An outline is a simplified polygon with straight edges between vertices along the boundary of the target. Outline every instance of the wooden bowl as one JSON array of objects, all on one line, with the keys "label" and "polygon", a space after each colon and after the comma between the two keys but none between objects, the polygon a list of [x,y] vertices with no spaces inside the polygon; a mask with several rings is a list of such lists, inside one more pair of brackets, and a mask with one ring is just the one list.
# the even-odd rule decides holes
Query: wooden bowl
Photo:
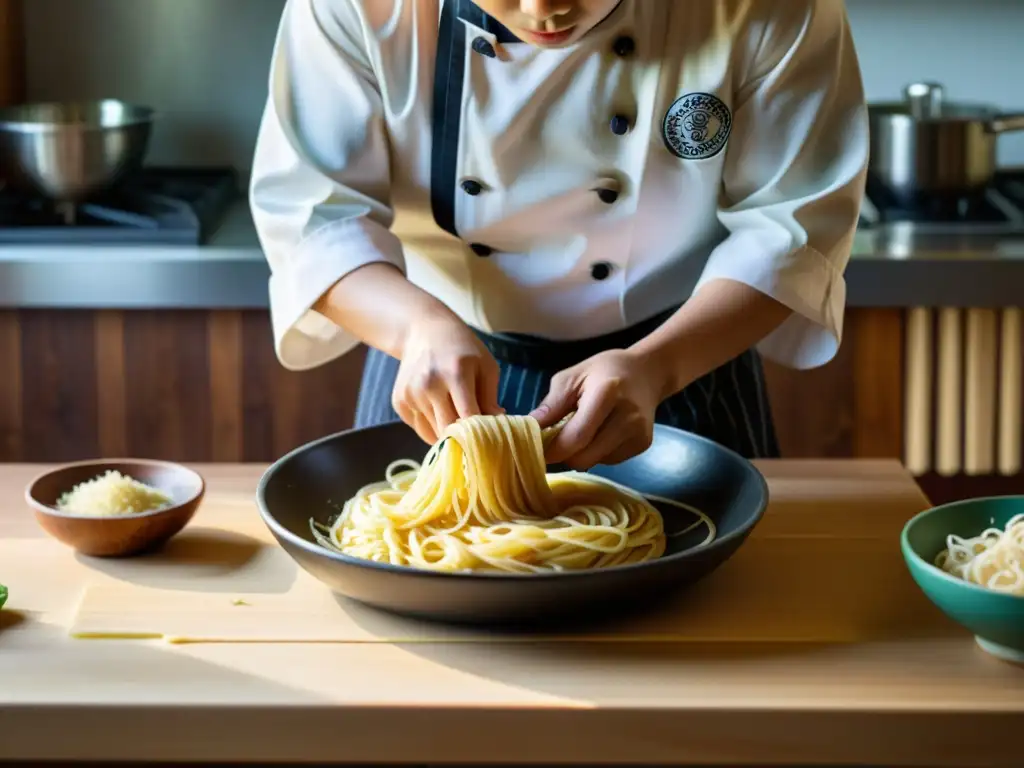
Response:
[{"label": "wooden bowl", "polygon": [[[33,508],[37,522],[49,535],[83,554],[98,557],[120,557],[133,555],[157,548],[183,529],[196,512],[205,492],[205,482],[198,473],[181,465],[169,462],[133,459],[86,461],[65,465],[44,473],[30,482],[25,493],[26,501]],[[159,490],[172,499],[171,506],[149,512],[108,517],[99,517],[59,512],[56,507],[59,497],[79,484],[114,470]]]}]

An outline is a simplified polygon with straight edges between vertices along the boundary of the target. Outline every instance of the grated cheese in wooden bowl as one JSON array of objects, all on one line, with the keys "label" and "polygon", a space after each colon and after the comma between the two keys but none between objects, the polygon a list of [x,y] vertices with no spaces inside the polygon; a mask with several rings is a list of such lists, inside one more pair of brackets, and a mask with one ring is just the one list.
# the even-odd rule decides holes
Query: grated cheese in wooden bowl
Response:
[{"label": "grated cheese in wooden bowl", "polygon": [[77,485],[70,491],[62,495],[57,502],[57,510],[64,513],[99,517],[113,517],[154,511],[171,505],[172,501],[170,497],[156,489],[119,472],[111,470],[100,476]]}]

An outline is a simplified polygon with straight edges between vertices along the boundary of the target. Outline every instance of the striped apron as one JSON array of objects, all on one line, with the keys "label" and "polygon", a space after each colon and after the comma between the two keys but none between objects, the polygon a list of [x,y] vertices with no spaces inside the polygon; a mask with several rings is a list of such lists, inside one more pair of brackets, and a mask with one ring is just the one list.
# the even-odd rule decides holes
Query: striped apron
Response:
[{"label": "striped apron", "polygon": [[[748,458],[774,458],[780,455],[769,405],[760,357],[751,349],[661,403],[656,412],[657,423],[673,426],[708,438]],[[547,394],[553,375],[603,351],[626,348],[643,338],[670,316],[668,312],[625,330],[592,339],[566,342],[554,342],[522,335],[476,333],[500,365],[499,403],[510,415],[529,414]],[[375,349],[371,349],[365,364],[355,418],[356,428],[401,421],[391,404],[392,393],[398,375],[399,361]]]}]

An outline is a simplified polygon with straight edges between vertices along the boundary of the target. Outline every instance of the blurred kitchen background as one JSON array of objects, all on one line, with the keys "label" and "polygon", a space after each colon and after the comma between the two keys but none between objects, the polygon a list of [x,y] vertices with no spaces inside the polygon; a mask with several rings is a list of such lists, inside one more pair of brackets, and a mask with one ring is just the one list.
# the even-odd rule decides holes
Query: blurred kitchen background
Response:
[{"label": "blurred kitchen background", "polygon": [[[115,97],[156,106],[161,112],[149,157],[151,163],[232,165],[247,169],[266,90],[267,64],[284,0],[28,0],[24,3],[27,50],[26,94],[32,100]],[[869,99],[899,98],[904,83],[924,79],[944,83],[949,97],[1024,109],[1024,2],[1009,0],[847,0]],[[1001,139],[1001,160],[1006,163],[1024,164],[1023,133]]]},{"label": "blurred kitchen background", "polygon": [[[307,440],[349,425],[362,360],[356,354],[316,372],[297,374],[283,371],[273,357],[265,308],[266,276],[241,199],[196,244],[159,242],[117,246],[77,242],[17,242],[1,237],[7,222],[0,203],[0,461],[60,461],[99,455],[130,454],[182,460],[268,461]],[[836,362],[812,372],[769,371],[773,403],[787,457],[897,457],[905,460],[936,500],[991,492],[1024,492],[1021,454],[1020,309],[1024,302],[1024,215],[964,247],[943,250],[942,242],[966,243],[956,229],[939,229],[929,246],[900,231],[881,236],[866,229],[850,271],[850,305],[843,348]],[[151,166],[234,168],[244,186],[265,95],[268,59],[284,0],[0,0],[0,103],[113,97],[154,107],[159,112],[146,161]],[[930,80],[944,85],[947,99],[989,103],[1006,111],[1024,111],[1024,2],[1015,0],[847,0],[870,101],[900,99],[907,83]],[[1024,169],[1024,131],[999,139],[999,161]]]}]

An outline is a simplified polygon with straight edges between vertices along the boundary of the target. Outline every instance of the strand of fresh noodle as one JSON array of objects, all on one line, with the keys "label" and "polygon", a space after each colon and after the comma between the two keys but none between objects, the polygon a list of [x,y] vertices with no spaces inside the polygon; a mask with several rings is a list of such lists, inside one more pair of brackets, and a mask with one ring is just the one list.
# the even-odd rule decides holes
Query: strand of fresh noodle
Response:
[{"label": "strand of fresh noodle", "polygon": [[668,535],[669,538],[679,538],[704,525],[708,531],[706,538],[694,547],[700,547],[711,543],[717,536],[717,528],[712,519],[695,507],[679,501],[651,494],[642,494],[628,487],[605,478],[583,473],[570,472],[547,475],[549,479],[567,476],[585,477],[605,484],[615,488],[624,493],[643,501],[654,502],[686,511],[693,515],[696,519],[692,524],[681,530]]},{"label": "strand of fresh noodle", "polygon": [[[386,469],[384,481],[364,487],[346,502],[336,522],[323,530],[314,522],[313,532],[320,544],[363,559],[434,570],[533,573],[607,567],[657,558],[665,551],[666,539],[661,514],[643,495],[610,481],[585,473],[546,474],[544,447],[565,422],[543,432],[534,418],[513,416],[477,416],[454,423],[430,450],[421,465],[407,459],[394,462]],[[707,524],[709,533],[701,547],[715,538],[713,521],[690,506],[664,498],[657,501],[693,512],[698,519],[686,532]]]},{"label": "strand of fresh noodle", "polygon": [[943,570],[964,580],[994,590],[1024,597],[1024,513],[1011,518],[1002,530],[994,527],[987,529],[977,536],[968,538],[951,535],[947,537],[947,547],[936,558],[935,565]]}]

